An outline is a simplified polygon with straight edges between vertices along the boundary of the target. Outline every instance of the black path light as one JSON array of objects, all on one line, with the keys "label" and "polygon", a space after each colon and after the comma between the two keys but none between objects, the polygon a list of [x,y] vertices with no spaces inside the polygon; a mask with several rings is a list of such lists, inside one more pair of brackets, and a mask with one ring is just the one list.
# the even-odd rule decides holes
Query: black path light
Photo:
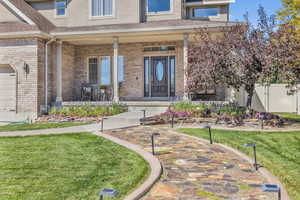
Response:
[{"label": "black path light", "polygon": [[211,127],[207,125],[208,126],[202,126],[199,128],[204,129],[208,129],[209,134],[210,144],[213,144],[212,134],[211,129]]},{"label": "black path light", "polygon": [[257,160],[256,147],[256,143],[249,143],[245,144],[245,147],[253,147],[254,161],[253,167],[254,166],[257,171],[259,167],[259,163],[258,165]]},{"label": "black path light", "polygon": [[105,131],[104,130],[104,120],[109,118],[102,117],[101,126],[101,132]]},{"label": "black path light", "polygon": [[154,144],[154,138],[155,136],[159,136],[161,134],[157,133],[153,133],[151,136],[152,148],[152,154],[155,155],[155,150],[154,147],[155,149]]},{"label": "black path light", "polygon": [[278,200],[281,200],[281,188],[279,186],[271,184],[266,184],[262,186],[263,193],[264,192],[277,192],[278,194]]},{"label": "black path light", "polygon": [[174,123],[175,113],[172,113],[171,120],[171,128],[174,128]]},{"label": "black path light", "polygon": [[114,198],[118,196],[118,191],[113,189],[104,189],[100,191],[99,196],[100,197],[99,200],[104,200],[104,197],[112,197]]},{"label": "black path light", "polygon": [[146,110],[145,109],[140,111],[144,112],[143,113],[143,117],[145,120],[146,116]]}]

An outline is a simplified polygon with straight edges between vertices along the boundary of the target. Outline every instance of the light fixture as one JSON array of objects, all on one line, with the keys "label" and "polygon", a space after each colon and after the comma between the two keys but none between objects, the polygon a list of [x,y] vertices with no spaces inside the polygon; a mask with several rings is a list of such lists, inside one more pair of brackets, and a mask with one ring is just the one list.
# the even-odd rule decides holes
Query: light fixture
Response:
[{"label": "light fixture", "polygon": [[277,192],[278,194],[278,200],[281,200],[281,188],[279,186],[271,184],[266,184],[262,186],[263,193],[264,192]]},{"label": "light fixture", "polygon": [[211,127],[207,125],[206,126],[202,126],[199,128],[204,129],[208,129],[209,134],[210,144],[213,144],[212,134],[211,129]]},{"label": "light fixture", "polygon": [[100,191],[99,195],[100,199],[98,200],[104,200],[104,197],[112,197],[114,198],[118,196],[118,191],[113,189],[104,189]]},{"label": "light fixture", "polygon": [[24,62],[24,64],[23,69],[26,75],[29,74],[30,71],[29,66],[28,64]]},{"label": "light fixture", "polygon": [[253,167],[254,166],[256,170],[257,171],[260,166],[257,162],[256,147],[256,143],[248,143],[243,146],[248,147],[253,147],[254,161]]},{"label": "light fixture", "polygon": [[143,117],[145,120],[146,116],[146,110],[145,109],[140,111],[144,112],[143,113]]},{"label": "light fixture", "polygon": [[154,147],[155,149],[154,144],[154,138],[155,136],[159,136],[161,134],[157,133],[153,133],[151,136],[152,148],[152,154],[155,155],[155,150]]}]

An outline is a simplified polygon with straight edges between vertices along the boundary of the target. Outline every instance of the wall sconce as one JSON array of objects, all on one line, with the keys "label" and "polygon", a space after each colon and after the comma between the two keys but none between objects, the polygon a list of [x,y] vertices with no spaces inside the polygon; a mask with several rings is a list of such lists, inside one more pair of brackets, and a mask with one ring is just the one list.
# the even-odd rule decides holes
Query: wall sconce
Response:
[{"label": "wall sconce", "polygon": [[29,74],[30,71],[29,66],[28,64],[24,62],[24,64],[23,69],[26,75]]}]

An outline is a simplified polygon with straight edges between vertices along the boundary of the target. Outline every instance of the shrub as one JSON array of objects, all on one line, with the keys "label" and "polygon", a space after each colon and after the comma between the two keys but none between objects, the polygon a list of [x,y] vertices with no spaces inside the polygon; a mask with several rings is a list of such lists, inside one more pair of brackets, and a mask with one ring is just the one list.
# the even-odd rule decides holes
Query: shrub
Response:
[{"label": "shrub", "polygon": [[55,109],[51,110],[49,114],[60,115],[65,115],[77,117],[92,117],[109,116],[119,114],[127,111],[127,110],[125,106],[120,104],[115,103],[109,106],[82,106],[72,107],[68,107],[61,109]]},{"label": "shrub", "polygon": [[197,106],[192,103],[192,102],[188,100],[183,100],[185,101],[181,101],[174,103],[176,104],[171,105],[170,109],[175,111],[190,112],[195,111]]}]

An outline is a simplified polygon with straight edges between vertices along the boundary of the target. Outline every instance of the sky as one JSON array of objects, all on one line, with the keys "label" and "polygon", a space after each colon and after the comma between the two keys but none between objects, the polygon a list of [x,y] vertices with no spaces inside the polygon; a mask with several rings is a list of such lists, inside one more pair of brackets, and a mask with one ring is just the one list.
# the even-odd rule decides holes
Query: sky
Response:
[{"label": "sky", "polygon": [[254,24],[256,24],[257,20],[257,10],[260,4],[261,5],[266,9],[266,10],[268,14],[275,14],[277,10],[281,8],[282,7],[281,2],[281,0],[236,0],[236,2],[231,4],[230,19],[232,21],[244,21],[244,19],[243,15],[247,12],[249,13],[249,17],[250,21]]}]

